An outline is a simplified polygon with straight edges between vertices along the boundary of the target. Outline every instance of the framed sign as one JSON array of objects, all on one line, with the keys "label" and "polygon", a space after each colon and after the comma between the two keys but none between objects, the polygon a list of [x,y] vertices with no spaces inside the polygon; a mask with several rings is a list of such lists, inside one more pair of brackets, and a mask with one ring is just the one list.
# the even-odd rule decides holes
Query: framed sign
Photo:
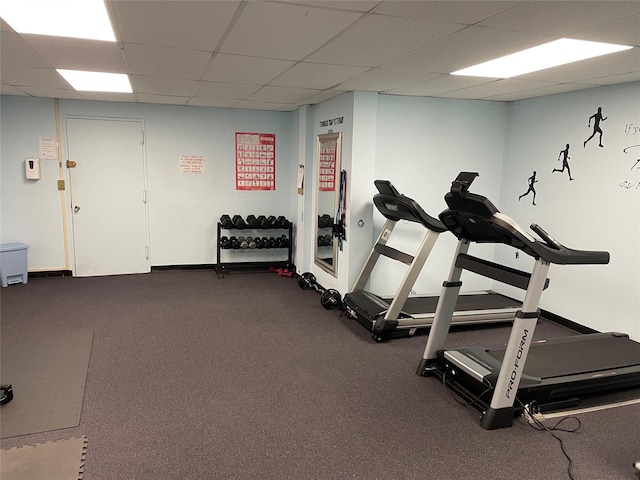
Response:
[{"label": "framed sign", "polygon": [[236,132],[235,137],[236,159],[236,190],[275,190],[275,134]]},{"label": "framed sign", "polygon": [[336,172],[339,138],[338,134],[328,134],[319,137],[318,145],[319,151],[318,190],[321,192],[335,192]]}]

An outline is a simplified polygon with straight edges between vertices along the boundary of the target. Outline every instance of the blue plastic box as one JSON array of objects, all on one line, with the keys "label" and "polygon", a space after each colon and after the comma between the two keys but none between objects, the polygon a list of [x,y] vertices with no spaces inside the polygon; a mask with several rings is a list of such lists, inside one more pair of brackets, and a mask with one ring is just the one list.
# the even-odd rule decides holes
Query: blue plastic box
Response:
[{"label": "blue plastic box", "polygon": [[27,253],[28,245],[21,243],[9,243],[0,245],[0,274],[2,287],[6,287],[10,284],[21,283],[26,284],[28,280],[28,268]]}]

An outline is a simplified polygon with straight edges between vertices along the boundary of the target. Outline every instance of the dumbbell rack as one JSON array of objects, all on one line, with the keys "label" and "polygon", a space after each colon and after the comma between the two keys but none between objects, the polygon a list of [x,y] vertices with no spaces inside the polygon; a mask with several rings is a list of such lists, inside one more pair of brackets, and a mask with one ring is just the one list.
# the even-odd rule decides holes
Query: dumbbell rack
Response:
[{"label": "dumbbell rack", "polygon": [[[217,263],[215,268],[218,278],[224,278],[224,272],[232,269],[249,271],[264,270],[268,271],[269,267],[284,268],[291,269],[293,266],[292,260],[293,242],[293,222],[287,228],[247,228],[243,229],[233,228],[223,228],[221,222],[217,221],[217,239],[216,243],[217,253]],[[282,236],[283,232],[287,232],[288,244],[286,247],[273,247],[266,249],[240,249],[222,248],[220,240],[223,232],[242,232],[242,234],[257,232],[261,232],[265,234],[264,236]],[[288,257],[284,260],[279,260],[275,261],[271,260],[250,262],[227,261],[223,261],[223,256],[230,258],[237,252],[249,252],[253,255],[259,255],[259,252],[269,252],[267,251],[280,250],[284,253],[285,249]]]}]

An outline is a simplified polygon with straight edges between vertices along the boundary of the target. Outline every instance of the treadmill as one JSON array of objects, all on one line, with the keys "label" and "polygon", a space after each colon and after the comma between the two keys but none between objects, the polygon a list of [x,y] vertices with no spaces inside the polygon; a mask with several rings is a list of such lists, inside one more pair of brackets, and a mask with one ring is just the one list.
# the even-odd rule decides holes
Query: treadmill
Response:
[{"label": "treadmill", "polygon": [[[379,193],[373,197],[374,204],[386,220],[381,232],[360,273],[351,292],[346,294],[343,300],[344,309],[348,317],[355,319],[372,333],[373,338],[377,343],[392,338],[412,336],[420,329],[430,328],[434,319],[438,300],[438,296],[409,296],[412,289],[440,233],[448,230],[443,223],[427,214],[416,201],[399,193],[389,181],[377,179],[374,183]],[[515,313],[520,308],[520,302],[493,292],[482,292],[462,295],[458,298],[452,322],[462,325],[468,324],[512,321]],[[409,267],[394,297],[384,298],[363,289],[381,255],[400,262]],[[415,255],[411,255],[386,245],[396,225],[401,220],[417,223],[425,228],[426,233]]]},{"label": "treadmill", "polygon": [[[531,340],[540,314],[539,303],[543,291],[548,285],[547,273],[551,264],[565,265],[608,264],[609,252],[573,250],[562,245],[534,223],[530,227],[542,240],[536,239],[496,208],[487,198],[467,191],[477,173],[461,172],[445,197],[449,208],[440,214],[441,221],[459,240],[449,278],[444,283],[438,305],[438,309],[417,374],[424,376],[437,376],[449,387],[482,412],[481,426],[488,430],[512,426],[514,417],[521,415],[527,403],[539,412],[576,404],[582,396],[640,386],[640,344],[629,339],[627,335],[617,332],[588,334],[535,342]],[[460,274],[466,269],[527,291],[522,306],[516,315],[506,349],[492,351],[481,346],[448,350],[443,349],[451,322],[452,314],[461,285]],[[470,242],[507,244],[533,257],[535,263],[531,274],[467,255]]]}]

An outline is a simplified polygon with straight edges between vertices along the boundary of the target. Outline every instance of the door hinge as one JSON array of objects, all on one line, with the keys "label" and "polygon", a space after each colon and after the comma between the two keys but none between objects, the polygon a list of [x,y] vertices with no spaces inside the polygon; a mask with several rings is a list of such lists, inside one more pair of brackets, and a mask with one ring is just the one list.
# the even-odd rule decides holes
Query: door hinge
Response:
[{"label": "door hinge", "polygon": [[141,130],[140,133],[140,141],[143,146],[145,143],[145,134],[143,130]]},{"label": "door hinge", "polygon": [[145,188],[143,191],[143,203],[147,204],[147,192]]},{"label": "door hinge", "polygon": [[145,257],[148,261],[149,257],[149,247],[147,246],[145,246]]}]

